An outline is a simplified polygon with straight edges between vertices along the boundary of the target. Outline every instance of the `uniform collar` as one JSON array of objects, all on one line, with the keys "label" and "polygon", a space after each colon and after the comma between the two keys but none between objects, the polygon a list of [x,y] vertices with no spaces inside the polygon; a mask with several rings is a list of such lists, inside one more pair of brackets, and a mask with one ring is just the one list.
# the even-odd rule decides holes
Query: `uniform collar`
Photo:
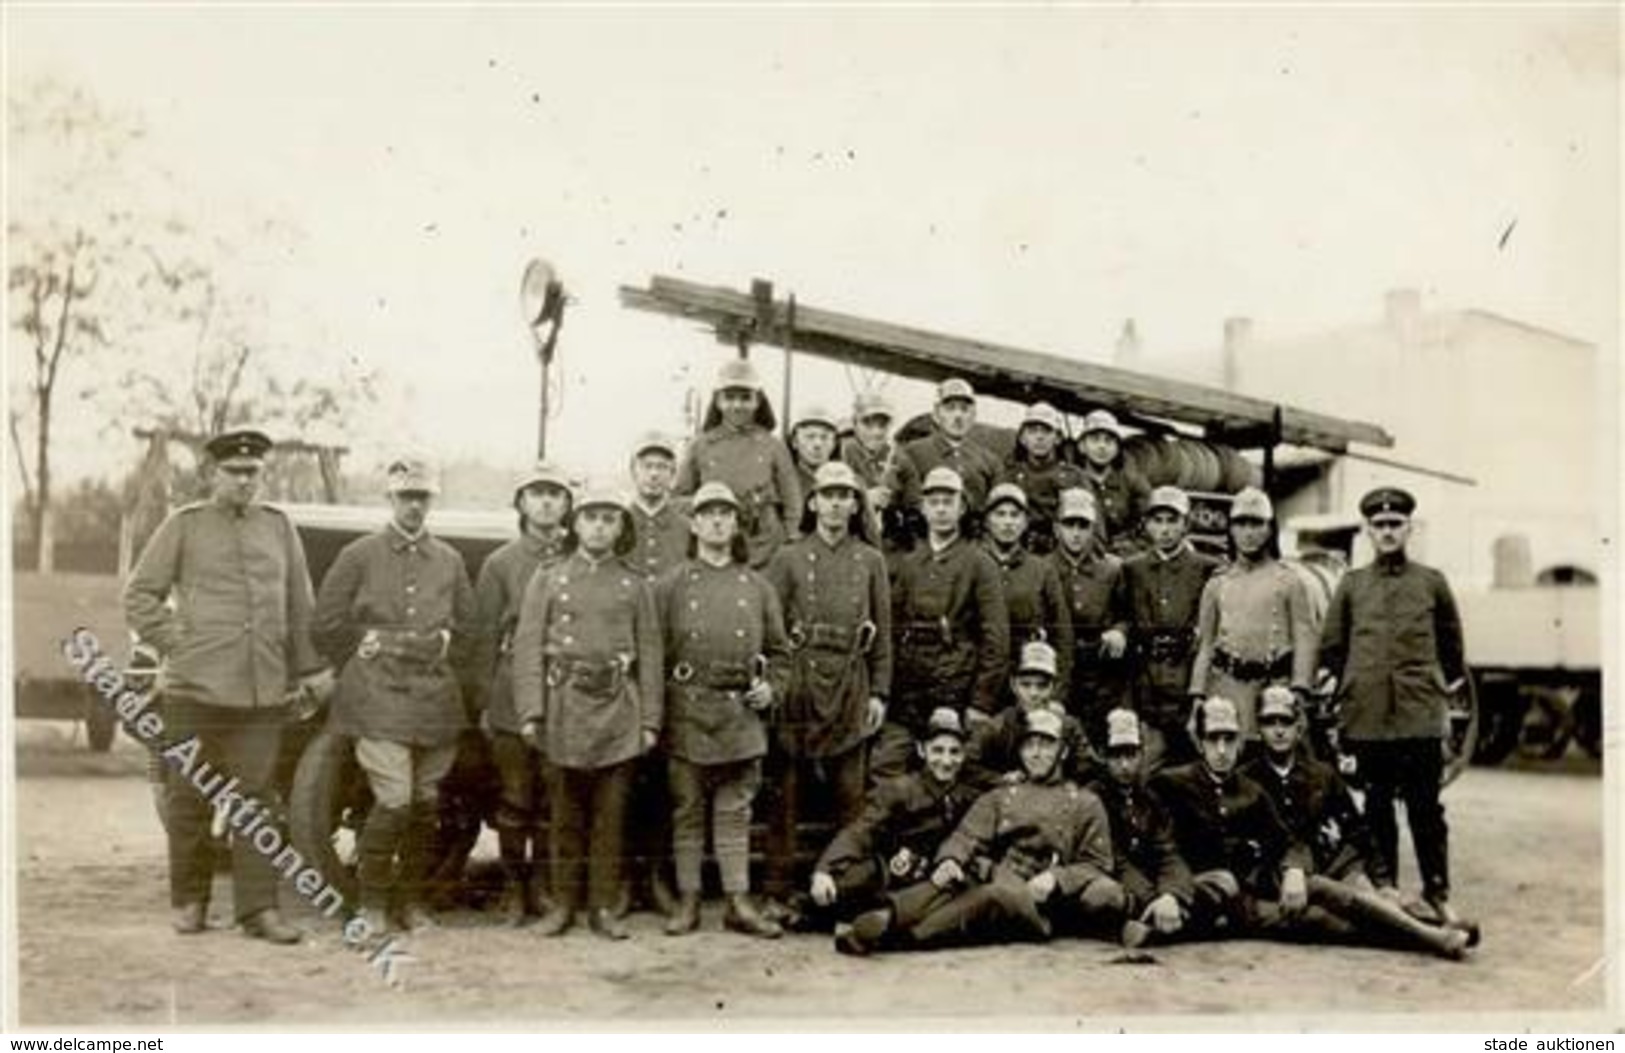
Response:
[{"label": "uniform collar", "polygon": [[984,547],[987,552],[1001,567],[1012,568],[1019,566],[1025,559],[1026,553],[1019,543],[1006,553],[1002,551],[990,538],[984,543]]},{"label": "uniform collar", "polygon": [[1181,543],[1169,553],[1165,554],[1159,549],[1152,547],[1151,552],[1159,563],[1171,563],[1193,550],[1188,539],[1181,539]]},{"label": "uniform collar", "polygon": [[632,504],[634,508],[650,518],[654,518],[674,506],[670,494],[657,505],[650,505],[639,495],[634,495]]},{"label": "uniform collar", "polygon": [[390,547],[397,552],[403,551],[413,547],[423,545],[429,538],[429,533],[426,527],[422,528],[414,534],[407,534],[392,517],[386,525],[385,532],[390,540]]},{"label": "uniform collar", "polygon": [[945,546],[937,547],[929,535],[925,540],[924,551],[929,558],[943,558],[956,550],[963,540],[963,534],[956,534]]},{"label": "uniform collar", "polygon": [[545,536],[539,536],[527,530],[523,531],[520,536],[522,545],[527,552],[534,554],[546,554],[559,551],[564,539],[564,530],[558,529]]},{"label": "uniform collar", "polygon": [[1096,563],[1101,559],[1102,553],[1097,542],[1092,542],[1082,554],[1075,556],[1066,550],[1064,546],[1057,544],[1054,551],[1067,565],[1077,568],[1083,568]]},{"label": "uniform collar", "polygon": [[1373,562],[1379,573],[1391,575],[1398,575],[1404,572],[1409,563],[1407,554],[1403,549],[1395,553],[1379,555]]}]

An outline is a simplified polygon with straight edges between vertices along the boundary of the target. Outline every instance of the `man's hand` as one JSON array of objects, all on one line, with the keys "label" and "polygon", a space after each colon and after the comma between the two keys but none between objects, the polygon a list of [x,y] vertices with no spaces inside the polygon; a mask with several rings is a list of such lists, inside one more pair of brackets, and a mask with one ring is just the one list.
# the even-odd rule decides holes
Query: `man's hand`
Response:
[{"label": "man's hand", "polygon": [[658,732],[652,729],[644,728],[641,732],[641,753],[647,753],[653,750],[658,740]]},{"label": "man's hand", "polygon": [[1290,916],[1296,916],[1306,908],[1308,903],[1306,877],[1301,869],[1294,867],[1286,870],[1282,878],[1280,902],[1283,912]]},{"label": "man's hand", "polygon": [[878,732],[884,722],[887,711],[887,703],[876,695],[869,698],[863,729],[863,737],[869,737]]},{"label": "man's hand", "polygon": [[1126,635],[1122,631],[1115,629],[1110,629],[1102,633],[1100,640],[1100,651],[1104,657],[1112,659],[1119,659],[1126,653],[1127,647]]},{"label": "man's hand", "polygon": [[833,878],[829,873],[818,871],[811,876],[810,895],[816,905],[827,908],[836,902],[838,895],[837,887]]},{"label": "man's hand", "polygon": [[520,737],[535,750],[543,751],[541,720],[537,719],[529,719],[524,722],[520,731]]},{"label": "man's hand", "polygon": [[1183,927],[1184,913],[1179,903],[1172,895],[1164,893],[1150,902],[1142,916],[1142,920],[1148,922],[1159,934],[1168,935],[1176,933]]},{"label": "man's hand", "polygon": [[992,715],[974,706],[968,706],[964,712],[964,722],[967,732],[993,721]]},{"label": "man's hand", "polygon": [[310,696],[319,704],[325,704],[332,696],[336,688],[336,677],[331,667],[324,667],[323,669],[300,678],[299,684],[300,690]]},{"label": "man's hand", "polygon": [[756,679],[751,684],[749,688],[742,693],[741,698],[751,709],[759,711],[768,708],[772,704],[774,696],[771,684],[766,679]]},{"label": "man's hand", "polygon": [[1054,872],[1050,870],[1046,870],[1028,879],[1027,886],[1035,901],[1041,903],[1046,902],[1055,891],[1057,882]]},{"label": "man's hand", "polygon": [[931,884],[940,889],[948,889],[965,882],[965,874],[958,861],[947,859],[938,864],[931,875]]}]

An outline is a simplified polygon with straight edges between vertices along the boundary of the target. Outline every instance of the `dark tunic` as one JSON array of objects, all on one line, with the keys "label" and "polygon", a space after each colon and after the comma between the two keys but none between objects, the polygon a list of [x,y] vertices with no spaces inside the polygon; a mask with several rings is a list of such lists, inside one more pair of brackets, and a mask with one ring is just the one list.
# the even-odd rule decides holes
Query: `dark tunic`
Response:
[{"label": "dark tunic", "polygon": [[740,517],[741,529],[746,539],[752,567],[764,567],[774,551],[789,537],[800,517],[804,498],[797,469],[783,441],[757,424],[741,430],[721,424],[698,435],[681,463],[675,486],[677,494],[689,496],[704,482],[717,481],[728,485],[743,506]]},{"label": "dark tunic", "polygon": [[921,730],[932,707],[945,706],[962,709],[973,705],[989,714],[997,709],[1009,657],[1009,623],[997,566],[978,545],[959,538],[935,553],[927,540],[911,551],[891,557],[891,591],[896,669],[890,719],[916,731]]},{"label": "dark tunic", "polygon": [[1235,771],[1222,781],[1215,779],[1203,762],[1198,761],[1157,772],[1149,787],[1168,809],[1180,852],[1195,874],[1215,870],[1229,870],[1247,894],[1263,899],[1276,899],[1281,873],[1289,867],[1311,870],[1308,848],[1296,841],[1267,794],[1255,781]]},{"label": "dark tunic", "polygon": [[925,772],[914,772],[881,782],[867,797],[859,817],[839,831],[818,859],[815,870],[838,876],[847,869],[873,862],[893,886],[924,879],[939,846],[956,827],[979,792],[962,782],[943,786]]},{"label": "dark tunic", "polygon": [[1165,806],[1143,785],[1123,786],[1108,777],[1089,784],[1090,788],[1101,798],[1110,820],[1112,841],[1119,868],[1116,875],[1131,899],[1131,907],[1141,909],[1153,899],[1167,893],[1187,907],[1195,896],[1190,869],[1178,848],[1171,816]]},{"label": "dark tunic", "polygon": [[1058,668],[1054,698],[1064,700],[1070,696],[1070,678],[1075,646],[1070,607],[1063,592],[1059,575],[1049,557],[1033,555],[1018,547],[1002,552],[992,543],[986,543],[986,550],[997,566],[1010,624],[1010,650],[1008,672],[1015,669],[1021,647],[1033,641],[1045,641],[1057,652]]},{"label": "dark tunic", "polygon": [[1195,633],[1200,601],[1206,581],[1220,565],[1217,559],[1197,552],[1186,542],[1169,558],[1152,549],[1124,559],[1122,566],[1120,607],[1128,622],[1130,658],[1136,707],[1143,716],[1165,725],[1182,723],[1185,719],[1192,663],[1195,655]]},{"label": "dark tunic", "polygon": [[475,683],[480,688],[477,700],[491,729],[516,734],[521,730],[514,710],[511,654],[514,634],[525,589],[538,567],[550,566],[562,560],[563,531],[544,539],[525,533],[499,547],[483,562],[475,588],[476,628],[471,666]]}]

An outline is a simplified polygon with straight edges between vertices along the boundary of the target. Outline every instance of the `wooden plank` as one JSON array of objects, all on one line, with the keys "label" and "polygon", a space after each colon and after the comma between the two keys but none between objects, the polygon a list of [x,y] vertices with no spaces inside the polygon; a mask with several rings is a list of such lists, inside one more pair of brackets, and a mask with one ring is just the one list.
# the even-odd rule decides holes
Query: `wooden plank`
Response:
[{"label": "wooden plank", "polygon": [[[974,377],[979,391],[1021,403],[1044,398],[1075,414],[1103,406],[1132,422],[1145,423],[1147,418],[1171,420],[1223,432],[1246,432],[1272,423],[1277,406],[1269,401],[1192,383],[810,307],[797,304],[793,340],[795,349],[930,382],[963,372]],[[623,286],[619,293],[624,306],[700,321],[731,341],[741,331],[757,342],[785,346],[788,335],[786,303],[775,300],[767,311],[749,293],[656,275],[647,290]],[[1377,425],[1281,406],[1281,440],[1343,453],[1351,441],[1384,448],[1393,444],[1392,437]]]}]

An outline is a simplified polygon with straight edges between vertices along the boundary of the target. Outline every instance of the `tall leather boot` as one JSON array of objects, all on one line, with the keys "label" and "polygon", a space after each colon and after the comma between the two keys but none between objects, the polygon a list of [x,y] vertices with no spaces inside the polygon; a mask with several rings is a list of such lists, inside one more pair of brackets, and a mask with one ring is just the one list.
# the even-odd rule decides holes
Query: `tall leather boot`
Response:
[{"label": "tall leather boot", "polygon": [[402,922],[407,931],[416,932],[436,927],[436,920],[428,905],[428,880],[438,846],[439,824],[438,803],[420,803],[411,806],[404,841],[399,878]]},{"label": "tall leather boot", "polygon": [[531,878],[531,870],[526,855],[527,838],[523,831],[504,828],[498,831],[499,854],[505,881],[499,912],[506,924],[517,928],[527,923],[529,913],[528,884]]},{"label": "tall leather boot", "polygon": [[360,890],[361,919],[365,922],[371,936],[381,936],[390,930],[388,915],[390,901],[396,885],[396,856],[410,818],[409,809],[374,806],[364,823],[358,842],[358,874]]},{"label": "tall leather boot", "polygon": [[1412,948],[1427,951],[1452,960],[1463,959],[1468,943],[1468,935],[1459,929],[1425,924],[1381,894],[1369,893],[1341,882],[1316,875],[1309,878],[1309,889],[1312,900],[1352,920],[1367,932],[1382,935]]}]

